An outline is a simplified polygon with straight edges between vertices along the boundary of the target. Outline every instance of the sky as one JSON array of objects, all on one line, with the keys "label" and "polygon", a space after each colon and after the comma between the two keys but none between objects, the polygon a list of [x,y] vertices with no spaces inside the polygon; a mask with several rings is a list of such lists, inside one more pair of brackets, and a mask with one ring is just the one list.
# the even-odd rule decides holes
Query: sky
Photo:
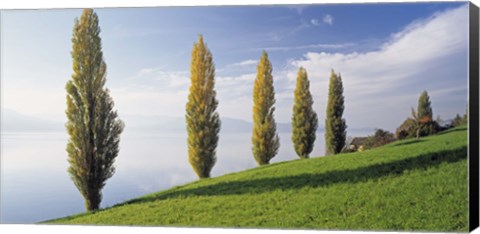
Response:
[{"label": "sky", "polygon": [[[466,2],[444,3],[319,4],[297,5],[186,7],[126,8],[107,8],[95,9],[99,17],[104,57],[107,64],[107,86],[110,90],[120,117],[128,115],[184,117],[188,93],[191,52],[198,35],[202,35],[212,53],[216,68],[216,89],[219,102],[218,111],[220,116],[252,121],[252,93],[257,64],[263,49],[267,52],[272,63],[276,98],[276,121],[289,122],[291,117],[296,74],[300,66],[305,67],[310,79],[315,108],[323,124],[328,92],[328,81],[331,69],[341,74],[344,86],[345,106],[344,116],[349,128],[382,128],[393,131],[410,115],[410,108],[416,107],[419,94],[426,89],[430,95],[434,116],[440,115],[444,120],[465,113],[468,87],[468,6]],[[57,9],[53,10],[2,10],[1,21],[1,108],[27,115],[65,122],[65,85],[72,75],[71,40],[74,19],[82,14],[80,9]]]}]

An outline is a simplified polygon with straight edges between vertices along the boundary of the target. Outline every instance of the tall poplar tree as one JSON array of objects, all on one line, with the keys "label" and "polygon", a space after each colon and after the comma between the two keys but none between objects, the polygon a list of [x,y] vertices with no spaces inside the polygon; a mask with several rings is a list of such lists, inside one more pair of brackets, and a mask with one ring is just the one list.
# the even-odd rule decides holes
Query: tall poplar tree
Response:
[{"label": "tall poplar tree", "polygon": [[294,100],[292,122],[292,142],[293,142],[295,151],[300,158],[308,158],[313,149],[316,138],[316,132],[318,124],[318,120],[316,112],[313,109],[313,99],[309,89],[310,84],[306,70],[302,67],[300,67],[298,72],[295,91],[294,92]]},{"label": "tall poplar tree", "polygon": [[98,209],[102,198],[101,190],[105,185],[106,180],[113,176],[115,170],[113,163],[119,152],[120,135],[125,125],[118,117],[117,112],[113,110],[114,104],[108,89],[104,87],[106,82],[106,65],[103,58],[98,18],[92,9],[85,9],[82,14],[80,20],[75,19],[72,42],[73,75],[66,85],[67,97],[67,107],[66,111],[67,119],[66,128],[69,135],[69,140],[67,144],[68,160],[70,166],[68,171],[75,185],[85,199],[85,207],[89,211]]},{"label": "tall poplar tree", "polygon": [[342,80],[340,74],[336,75],[332,68],[329,84],[328,100],[326,112],[325,131],[326,153],[328,155],[336,154],[340,152],[345,145],[346,135],[346,129],[347,127],[345,119],[342,118],[344,110],[344,104],[343,87]]},{"label": "tall poplar tree", "polygon": [[253,99],[253,119],[252,148],[253,154],[255,159],[259,165],[269,164],[269,162],[278,152],[279,146],[280,144],[278,135],[276,131],[276,125],[274,117],[275,91],[274,91],[272,71],[272,66],[265,51],[263,51],[261,58],[257,67],[257,75],[254,82]]},{"label": "tall poplar tree", "polygon": [[211,52],[204,43],[202,36],[199,36],[198,41],[193,47],[190,73],[191,71],[191,78],[190,92],[186,106],[186,120],[188,135],[188,156],[190,164],[197,175],[201,178],[206,178],[210,177],[210,172],[216,161],[216,149],[219,138],[219,134],[221,123],[219,115],[216,111],[218,104],[216,97],[216,92],[214,89],[215,82],[214,78],[215,74],[215,69]]}]

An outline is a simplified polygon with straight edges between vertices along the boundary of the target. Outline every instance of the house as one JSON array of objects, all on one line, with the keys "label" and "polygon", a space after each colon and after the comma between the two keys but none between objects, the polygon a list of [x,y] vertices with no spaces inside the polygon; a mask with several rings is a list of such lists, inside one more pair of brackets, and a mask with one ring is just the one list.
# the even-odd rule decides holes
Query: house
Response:
[{"label": "house", "polygon": [[354,137],[350,143],[349,148],[351,150],[358,150],[362,145],[364,147],[368,139],[368,137]]}]

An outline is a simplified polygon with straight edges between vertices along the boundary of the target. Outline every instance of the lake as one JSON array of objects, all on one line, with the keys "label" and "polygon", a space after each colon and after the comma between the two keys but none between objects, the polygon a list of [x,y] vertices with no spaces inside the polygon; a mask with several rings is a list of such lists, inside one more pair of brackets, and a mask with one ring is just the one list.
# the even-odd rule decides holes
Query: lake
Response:
[{"label": "lake", "polygon": [[[71,180],[67,171],[68,166],[67,155],[65,149],[68,137],[65,132],[49,132],[27,133],[1,132],[0,223],[16,223],[27,224],[80,213],[85,211],[83,199]],[[108,180],[103,190],[102,209],[126,201],[136,197],[193,181],[197,178],[188,162],[186,140],[186,134],[167,134],[144,132],[129,132],[127,128],[121,137],[120,152],[115,163],[116,171],[112,178]],[[256,167],[256,163],[251,153],[251,134],[221,134],[217,150],[217,162],[210,173],[213,177]],[[291,134],[279,133],[281,143],[279,153],[271,162],[277,162],[297,159],[291,140]],[[318,133],[314,150],[311,155],[315,156],[324,155],[324,138],[323,133]],[[363,136],[372,132],[349,132],[348,136]]]}]

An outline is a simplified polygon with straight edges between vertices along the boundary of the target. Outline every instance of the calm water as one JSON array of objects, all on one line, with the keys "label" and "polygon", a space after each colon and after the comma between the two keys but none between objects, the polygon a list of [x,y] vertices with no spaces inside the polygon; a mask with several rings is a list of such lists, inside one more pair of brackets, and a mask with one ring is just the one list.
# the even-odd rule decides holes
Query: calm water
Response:
[{"label": "calm water", "polygon": [[[84,211],[83,199],[70,179],[67,170],[68,166],[65,148],[68,138],[66,133],[1,133],[1,158],[0,223],[32,223],[79,213]],[[190,182],[196,180],[196,176],[190,166],[187,159],[186,134],[168,134],[133,132],[124,131],[121,140],[120,153],[115,163],[116,172],[103,189],[103,199],[100,207],[108,207],[135,197]],[[251,152],[251,134],[222,134],[217,150],[217,162],[212,171],[212,176],[217,176],[246,169],[257,166]],[[291,134],[280,134],[281,144],[279,154],[270,162],[275,162],[296,159],[291,140]],[[323,133],[317,135],[317,140],[312,155],[324,155],[324,144]],[[368,135],[360,132],[351,136]]]}]

